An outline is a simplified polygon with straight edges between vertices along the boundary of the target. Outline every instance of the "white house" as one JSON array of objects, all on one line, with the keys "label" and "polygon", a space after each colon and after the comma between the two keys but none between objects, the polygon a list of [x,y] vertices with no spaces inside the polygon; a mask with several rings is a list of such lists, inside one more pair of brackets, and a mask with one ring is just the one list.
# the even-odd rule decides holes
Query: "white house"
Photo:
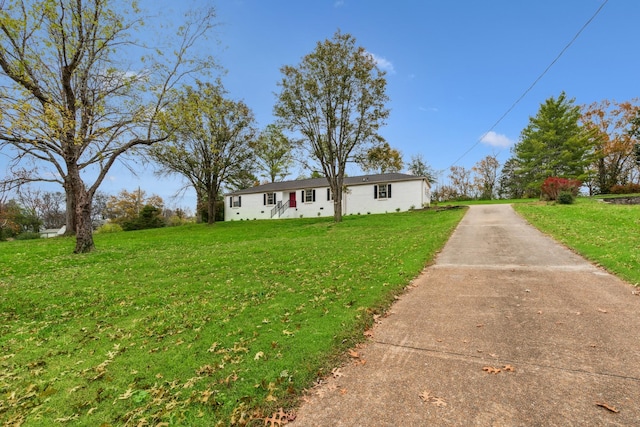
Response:
[{"label": "white house", "polygon": [[[327,178],[320,178],[271,183],[225,194],[225,221],[242,220],[334,216],[333,200]],[[430,186],[426,178],[398,173],[383,174],[353,177],[345,177],[342,205],[343,215],[360,214],[388,213],[425,207],[430,204]]]}]

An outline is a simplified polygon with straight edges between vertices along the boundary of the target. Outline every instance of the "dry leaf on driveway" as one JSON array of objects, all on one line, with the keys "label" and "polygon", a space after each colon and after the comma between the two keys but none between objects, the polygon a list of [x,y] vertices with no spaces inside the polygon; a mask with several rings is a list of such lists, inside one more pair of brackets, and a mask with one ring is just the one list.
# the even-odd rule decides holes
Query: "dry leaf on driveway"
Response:
[{"label": "dry leaf on driveway", "polygon": [[497,374],[501,372],[501,369],[489,366],[486,366],[482,368],[483,370],[490,374]]},{"label": "dry leaf on driveway", "polygon": [[447,404],[446,402],[443,398],[433,395],[430,391],[426,390],[419,394],[420,399],[424,402],[427,403],[431,403],[439,407],[443,407],[448,405]]}]

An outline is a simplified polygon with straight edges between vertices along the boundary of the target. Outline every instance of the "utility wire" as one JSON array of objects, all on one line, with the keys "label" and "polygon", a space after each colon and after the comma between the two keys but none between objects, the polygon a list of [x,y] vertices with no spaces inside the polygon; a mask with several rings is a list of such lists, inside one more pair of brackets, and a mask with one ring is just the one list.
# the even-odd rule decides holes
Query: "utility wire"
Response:
[{"label": "utility wire", "polygon": [[456,163],[462,159],[480,143],[481,143],[483,138],[496,128],[496,127],[534,87],[577,39],[581,34],[602,10],[609,0],[605,0],[591,17],[580,29],[571,40],[560,52],[550,64],[546,68],[523,93],[499,119],[478,139],[476,143],[463,153],[458,159],[454,161],[450,167],[456,165]]}]

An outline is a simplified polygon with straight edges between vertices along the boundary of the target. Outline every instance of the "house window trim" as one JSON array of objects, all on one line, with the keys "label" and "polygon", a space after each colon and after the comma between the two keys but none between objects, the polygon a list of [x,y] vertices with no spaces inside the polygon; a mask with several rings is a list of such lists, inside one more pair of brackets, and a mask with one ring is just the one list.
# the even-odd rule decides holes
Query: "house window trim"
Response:
[{"label": "house window trim", "polygon": [[241,196],[230,196],[229,201],[229,207],[233,209],[236,209],[241,208]]},{"label": "house window trim", "polygon": [[[382,183],[384,184],[380,184],[374,185],[374,199],[379,200],[387,200],[392,198],[391,187],[391,183]],[[381,189],[384,188],[384,196],[385,197],[381,196]]]},{"label": "house window trim", "polygon": [[274,192],[263,193],[263,204],[266,206],[275,206],[277,202],[276,199],[277,201],[276,193]]},{"label": "house window trim", "polygon": [[[309,189],[311,188],[302,190],[301,194],[301,198],[303,203],[308,204],[312,203],[316,201],[316,190],[314,189]],[[307,198],[309,198],[312,200],[307,200]],[[308,196],[311,195],[310,197]]]}]

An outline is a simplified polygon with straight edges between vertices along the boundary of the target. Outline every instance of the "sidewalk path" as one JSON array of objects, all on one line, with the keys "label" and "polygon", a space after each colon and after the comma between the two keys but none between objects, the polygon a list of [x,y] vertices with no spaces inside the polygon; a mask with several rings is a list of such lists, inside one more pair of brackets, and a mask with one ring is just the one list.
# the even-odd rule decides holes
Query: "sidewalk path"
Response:
[{"label": "sidewalk path", "polygon": [[433,265],[427,268],[375,329],[371,341],[358,350],[360,357],[340,369],[323,385],[313,390],[299,410],[293,426],[578,426],[640,426],[640,297],[637,289],[597,268],[536,230],[515,214],[510,205],[480,205],[471,207]]}]

